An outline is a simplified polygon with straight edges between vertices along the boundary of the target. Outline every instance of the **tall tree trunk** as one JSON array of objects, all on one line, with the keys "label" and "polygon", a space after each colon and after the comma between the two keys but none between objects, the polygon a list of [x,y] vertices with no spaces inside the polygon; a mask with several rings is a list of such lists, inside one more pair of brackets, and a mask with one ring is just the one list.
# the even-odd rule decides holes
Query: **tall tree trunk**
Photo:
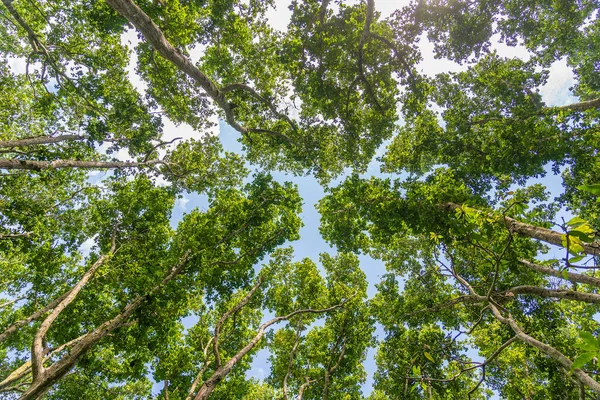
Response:
[{"label": "tall tree trunk", "polygon": [[44,373],[44,344],[47,333],[53,323],[60,314],[67,306],[73,302],[83,287],[93,276],[100,266],[102,266],[115,250],[116,247],[114,235],[109,253],[102,255],[73,287],[66,295],[53,309],[41,324],[34,336],[32,344],[31,353],[32,371],[33,381],[41,379]]}]

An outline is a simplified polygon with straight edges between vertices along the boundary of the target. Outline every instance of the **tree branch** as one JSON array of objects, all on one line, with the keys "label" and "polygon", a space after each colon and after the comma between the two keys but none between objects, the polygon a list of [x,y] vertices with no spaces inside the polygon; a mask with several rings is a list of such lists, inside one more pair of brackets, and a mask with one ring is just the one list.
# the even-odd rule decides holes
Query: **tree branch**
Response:
[{"label": "tree branch", "polygon": [[519,262],[528,268],[540,272],[544,274],[553,276],[573,282],[581,283],[590,285],[600,287],[600,279],[590,276],[582,274],[567,271],[563,272],[550,268],[521,259]]},{"label": "tree branch", "polygon": [[508,289],[505,293],[521,294],[528,295],[534,295],[542,297],[565,299],[565,300],[578,301],[594,304],[600,304],[600,294],[587,293],[560,289],[548,289],[535,286],[530,286],[522,285],[524,286],[519,286]]},{"label": "tree branch", "polygon": [[218,349],[219,344],[218,342],[221,329],[225,321],[233,314],[237,312],[247,304],[258,289],[262,282],[261,276],[259,275],[256,283],[248,293],[231,309],[221,316],[215,327],[215,330],[213,338],[213,351],[215,358],[215,364],[218,369],[222,366],[220,357]]},{"label": "tree branch", "polygon": [[86,137],[78,135],[62,135],[54,137],[50,136],[42,136],[26,138],[14,140],[0,141],[0,148],[4,148],[23,147],[35,145],[56,143],[66,141],[78,141],[87,139]]},{"label": "tree branch", "polygon": [[[489,306],[497,320],[511,327],[519,340],[536,348],[546,355],[553,359],[563,366],[566,369],[570,371],[572,366],[573,362],[556,349],[530,336],[523,331],[512,317],[503,317],[499,311],[494,305],[490,303]],[[576,367],[572,372],[577,378],[581,382],[598,394],[600,394],[600,383],[597,382],[582,370]]]},{"label": "tree branch", "polygon": [[229,125],[239,132],[245,135],[248,133],[248,129],[236,121],[232,108],[228,101],[217,85],[205,74],[201,71],[178,49],[171,45],[160,29],[144,11],[140,8],[131,0],[107,0],[107,3],[136,27],[160,55],[172,63],[180,70],[186,74],[197,83],[218,106],[222,109],[225,114],[225,119]]},{"label": "tree branch", "polygon": [[26,170],[41,171],[49,169],[70,168],[93,169],[105,169],[140,168],[150,167],[161,164],[167,164],[161,160],[152,160],[145,162],[131,162],[109,161],[90,161],[68,160],[42,161],[11,159],[0,159],[0,169],[13,170]]},{"label": "tree branch", "polygon": [[[507,229],[515,233],[561,247],[564,247],[562,243],[562,233],[546,228],[536,226],[521,222],[507,216],[503,216],[504,223]],[[583,250],[586,254],[595,255],[600,255],[600,243],[596,242],[591,243],[582,243]],[[457,209],[462,209],[461,205],[449,202],[439,205],[444,210],[449,211],[453,211]],[[492,212],[490,215],[494,215]]]}]

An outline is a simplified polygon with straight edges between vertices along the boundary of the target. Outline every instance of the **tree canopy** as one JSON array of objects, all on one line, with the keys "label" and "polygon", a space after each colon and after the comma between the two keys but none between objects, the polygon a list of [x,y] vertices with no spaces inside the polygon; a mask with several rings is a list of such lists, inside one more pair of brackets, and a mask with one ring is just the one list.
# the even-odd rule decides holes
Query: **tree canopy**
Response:
[{"label": "tree canopy", "polygon": [[[0,397],[18,399],[374,399],[594,399],[600,395],[600,273],[596,267],[600,259],[600,1],[596,0],[413,0],[384,15],[375,1],[294,0],[290,2],[267,0],[1,0],[0,19]],[[321,236],[332,248],[317,259],[305,257],[294,242],[318,239],[302,237],[306,205],[296,184],[298,175],[310,177],[325,188],[318,205]],[[559,63],[573,74],[573,86],[549,99]],[[273,11],[289,5],[290,17],[285,31],[272,27]],[[180,200],[191,194],[203,200],[181,217],[174,215]],[[386,273],[375,281],[368,273],[369,258],[385,262]],[[235,132],[241,151],[231,151],[215,129]],[[265,377],[250,376],[258,354],[267,354]],[[428,62],[457,68],[429,74]]]}]

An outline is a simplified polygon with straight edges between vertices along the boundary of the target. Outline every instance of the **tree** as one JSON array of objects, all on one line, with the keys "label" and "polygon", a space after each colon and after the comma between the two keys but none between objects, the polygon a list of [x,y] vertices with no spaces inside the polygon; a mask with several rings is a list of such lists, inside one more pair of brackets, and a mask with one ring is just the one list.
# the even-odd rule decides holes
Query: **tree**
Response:
[{"label": "tree", "polygon": [[[416,390],[439,395],[476,395],[486,377],[503,382],[495,387],[509,399],[519,391],[542,392],[535,380],[548,380],[548,396],[560,387],[565,399],[580,391],[580,383],[597,394],[600,388],[591,375],[595,369],[580,369],[584,364],[575,364],[578,325],[585,331],[596,329],[591,317],[599,300],[595,292],[599,282],[593,273],[585,274],[587,267],[576,264],[588,254],[594,257],[599,254],[592,227],[578,217],[568,222],[563,233],[546,228],[555,211],[542,204],[527,212],[527,204],[545,200],[544,187],[534,186],[514,193],[499,204],[497,211],[486,208],[484,199],[476,199],[451,171],[439,170],[424,181],[398,182],[352,178],[346,181],[321,202],[323,235],[342,249],[366,251],[387,261],[390,274],[381,284],[372,309],[389,335],[381,346],[378,360],[380,368],[378,385],[388,395],[411,392],[410,385],[422,385]],[[503,352],[514,342],[533,347],[538,351],[527,377],[518,382],[502,370]],[[567,248],[563,267],[559,260],[534,261],[539,252],[547,251],[546,243]],[[486,360],[474,365],[464,352],[466,343],[477,347]],[[414,347],[401,347],[402,354],[397,354],[399,343],[412,343]],[[403,289],[399,289],[399,275],[406,278]],[[482,370],[478,382],[472,374],[475,369]],[[579,308],[564,304],[572,301],[582,303]],[[574,384],[564,385],[570,374],[575,380]]]},{"label": "tree", "polygon": [[[290,3],[291,19],[284,33],[273,29],[266,18],[276,2],[265,0],[141,0],[71,1],[3,0],[0,9],[0,261],[0,393],[22,399],[136,398],[192,399],[362,399],[367,349],[377,346],[375,384],[369,399],[489,398],[496,393],[507,399],[538,398],[585,399],[599,394],[597,359],[600,355],[600,331],[594,318],[598,311],[600,279],[596,267],[600,251],[598,125],[600,104],[598,0],[566,1],[417,0],[384,18],[373,0],[356,2],[295,0]],[[340,252],[335,256],[322,253],[319,264],[282,245],[299,238],[302,200],[293,184],[274,181],[271,171],[312,176],[328,188],[320,204],[322,236]],[[564,61],[574,72],[573,99],[557,105],[542,96],[555,61]],[[427,36],[436,56],[465,65],[463,72],[424,74],[420,42]],[[387,270],[372,298],[357,253],[384,260]],[[211,133],[217,118],[236,132],[244,150],[239,154],[225,152],[218,136]],[[171,216],[177,199],[188,193],[202,195],[208,206],[189,211],[177,222]],[[564,192],[552,201],[541,184],[530,180],[547,174],[562,175]],[[254,356],[261,350],[268,352],[270,369],[265,379],[248,378]],[[531,52],[525,61],[492,50],[495,39],[509,46],[522,44]],[[389,179],[364,175],[376,155]],[[166,127],[192,126],[195,136],[183,139]],[[575,214],[562,221],[561,206]],[[385,333],[374,338],[376,325]],[[549,251],[562,254],[549,261]]]}]

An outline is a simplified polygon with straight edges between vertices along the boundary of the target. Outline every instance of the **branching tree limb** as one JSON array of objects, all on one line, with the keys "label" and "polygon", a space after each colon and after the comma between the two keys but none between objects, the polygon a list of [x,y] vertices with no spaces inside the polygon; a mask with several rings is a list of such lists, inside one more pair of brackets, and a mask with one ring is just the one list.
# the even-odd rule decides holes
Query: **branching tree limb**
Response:
[{"label": "branching tree limb", "polygon": [[342,307],[350,299],[347,299],[339,304],[323,309],[307,309],[297,310],[284,316],[276,317],[262,324],[259,328],[255,336],[251,339],[249,343],[219,368],[214,371],[213,375],[204,382],[194,399],[197,400],[206,400],[214,390],[218,383],[223,380],[236,364],[253,349],[261,340],[269,327],[281,321],[288,320],[296,315],[307,314],[319,314],[329,312]]},{"label": "branching tree limb", "polygon": [[[159,54],[172,63],[181,71],[187,75],[198,84],[225,114],[225,119],[230,126],[242,134],[247,136],[251,129],[242,125],[237,121],[233,112],[233,107],[226,98],[225,93],[230,90],[237,89],[241,89],[250,93],[265,104],[278,116],[282,116],[273,105],[249,87],[239,84],[225,88],[225,92],[204,73],[197,68],[180,50],[176,48],[169,42],[160,29],[144,11],[140,8],[131,0],[107,0],[107,3],[136,27]],[[289,118],[285,117],[286,121],[291,122]],[[292,127],[295,125],[291,123]]]},{"label": "branching tree limb", "polygon": [[91,266],[77,283],[67,292],[65,297],[58,303],[44,320],[36,332],[32,343],[31,354],[32,373],[33,383],[43,379],[44,371],[43,360],[44,362],[44,344],[47,332],[63,310],[74,301],[76,297],[82,289],[100,267],[109,259],[116,249],[116,243],[115,232],[113,232],[110,250],[105,254],[99,257],[97,261]]}]

